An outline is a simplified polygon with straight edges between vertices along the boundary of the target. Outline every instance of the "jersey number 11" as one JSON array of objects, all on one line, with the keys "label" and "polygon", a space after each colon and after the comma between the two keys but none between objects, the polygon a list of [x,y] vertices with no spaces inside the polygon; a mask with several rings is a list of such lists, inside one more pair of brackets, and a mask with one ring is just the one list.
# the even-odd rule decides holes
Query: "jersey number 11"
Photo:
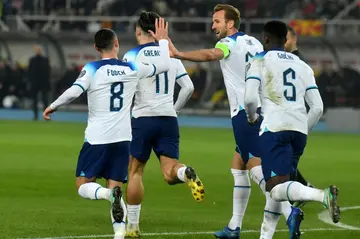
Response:
[{"label": "jersey number 11", "polygon": [[160,82],[163,81],[164,81],[164,94],[168,94],[168,72],[164,72],[164,73],[156,75],[156,93],[160,93],[160,89],[162,91],[161,87],[160,86]]}]

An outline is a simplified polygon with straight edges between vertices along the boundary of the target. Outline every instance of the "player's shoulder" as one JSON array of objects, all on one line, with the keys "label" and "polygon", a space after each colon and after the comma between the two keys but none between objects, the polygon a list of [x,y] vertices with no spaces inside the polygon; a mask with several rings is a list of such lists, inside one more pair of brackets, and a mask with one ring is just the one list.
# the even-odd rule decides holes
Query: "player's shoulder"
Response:
[{"label": "player's shoulder", "polygon": [[176,65],[177,66],[183,63],[182,62],[180,59],[173,58],[170,58],[170,64],[172,65]]},{"label": "player's shoulder", "polygon": [[298,56],[299,60],[298,58],[298,64],[302,67],[304,71],[311,75],[314,75],[314,72],[311,66],[299,57]]},{"label": "player's shoulder", "polygon": [[299,57],[291,53],[287,52],[281,49],[270,49],[272,50],[264,51],[263,52],[256,54],[257,58],[261,58],[267,60],[275,61],[280,60],[288,60],[301,61]]},{"label": "player's shoulder", "polygon": [[[150,56],[158,54],[156,51],[159,46],[159,44],[154,42],[150,42],[150,43],[138,45],[138,46],[130,50],[126,53],[124,55],[123,60],[128,62],[133,61],[135,61],[139,55],[141,55],[142,52],[144,52],[144,56]],[[155,53],[154,51],[155,49]]]},{"label": "player's shoulder", "polygon": [[252,59],[252,61],[261,61],[265,60],[265,57],[268,53],[268,51],[264,51],[257,53]]},{"label": "player's shoulder", "polygon": [[86,64],[83,69],[88,70],[94,73],[104,66],[116,66],[128,68],[132,70],[136,70],[136,65],[132,62],[126,62],[118,59],[112,58],[110,59],[104,59],[96,61],[93,61]]},{"label": "player's shoulder", "polygon": [[236,43],[237,39],[239,36],[243,36],[245,34],[241,32],[238,32],[232,35],[228,36],[227,36],[223,38],[222,38],[217,42],[220,43],[228,44],[232,44]]}]

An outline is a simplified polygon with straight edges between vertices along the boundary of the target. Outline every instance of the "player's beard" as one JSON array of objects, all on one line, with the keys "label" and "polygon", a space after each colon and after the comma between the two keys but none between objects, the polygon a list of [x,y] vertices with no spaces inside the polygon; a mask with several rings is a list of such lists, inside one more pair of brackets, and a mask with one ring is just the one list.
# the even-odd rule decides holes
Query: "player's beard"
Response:
[{"label": "player's beard", "polygon": [[216,34],[216,38],[219,39],[225,38],[227,36],[227,32],[226,29],[223,29],[219,31],[219,34]]}]

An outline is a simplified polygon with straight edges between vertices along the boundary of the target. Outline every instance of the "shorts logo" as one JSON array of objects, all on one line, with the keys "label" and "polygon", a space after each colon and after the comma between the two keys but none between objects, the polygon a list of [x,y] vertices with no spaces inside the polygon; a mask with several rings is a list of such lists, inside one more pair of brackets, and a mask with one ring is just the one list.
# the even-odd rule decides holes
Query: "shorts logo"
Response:
[{"label": "shorts logo", "polygon": [[82,70],[79,75],[78,78],[79,78],[83,77],[86,73],[86,71],[84,70]]}]

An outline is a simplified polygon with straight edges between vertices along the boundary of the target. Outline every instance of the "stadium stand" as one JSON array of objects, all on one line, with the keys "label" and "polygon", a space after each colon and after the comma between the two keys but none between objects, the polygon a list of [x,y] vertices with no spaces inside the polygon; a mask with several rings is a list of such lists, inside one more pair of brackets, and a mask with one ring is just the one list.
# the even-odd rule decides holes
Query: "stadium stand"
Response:
[{"label": "stadium stand", "polygon": [[[12,107],[29,107],[27,102],[29,85],[26,72],[28,60],[32,55],[31,47],[26,47],[19,41],[26,41],[29,46],[41,36],[52,66],[52,89],[50,93],[53,96],[57,95],[71,84],[84,63],[97,58],[96,53],[91,50],[91,34],[101,27],[111,27],[121,34],[122,47],[121,54],[134,45],[133,33],[135,17],[140,11],[147,10],[156,11],[170,19],[171,29],[174,33],[174,38],[182,48],[188,49],[191,45],[203,47],[212,47],[215,42],[211,30],[211,17],[212,8],[219,1],[209,0],[132,0],[130,4],[125,4],[125,0],[10,0],[1,2],[1,28],[10,33],[0,37],[0,50],[2,57],[0,65],[0,102],[3,106],[4,99],[18,99]],[[351,21],[360,17],[360,5],[351,0],[296,0],[292,1],[282,0],[273,1],[261,0],[231,0],[222,2],[232,4],[241,9],[242,19],[241,30],[256,36],[267,18],[295,19],[286,21],[295,28],[299,36],[300,49],[314,68],[326,107],[349,105],[355,107],[360,107],[360,100],[354,89],[359,89],[359,76],[360,62],[358,58],[358,42],[352,37],[345,36],[359,36],[359,23]],[[196,87],[194,94],[188,105],[189,108],[202,109],[207,113],[211,109],[213,114],[219,109],[227,113],[226,93],[217,62],[200,65],[185,63]],[[85,96],[76,102],[81,105],[87,101]],[[341,21],[332,21],[340,13]],[[90,46],[85,49],[76,46],[85,44]],[[32,39],[24,40],[32,34]],[[12,44],[6,43],[12,40]],[[65,68],[58,65],[66,65]]]}]

